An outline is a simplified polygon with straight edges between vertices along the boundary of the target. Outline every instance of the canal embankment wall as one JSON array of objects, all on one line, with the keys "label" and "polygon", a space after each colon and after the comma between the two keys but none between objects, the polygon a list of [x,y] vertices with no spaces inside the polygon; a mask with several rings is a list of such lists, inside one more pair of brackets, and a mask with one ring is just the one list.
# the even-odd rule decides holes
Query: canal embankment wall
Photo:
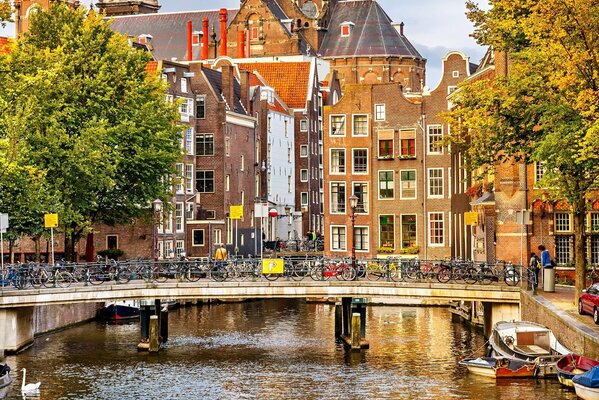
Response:
[{"label": "canal embankment wall", "polygon": [[[531,292],[521,291],[521,319],[525,321],[531,321],[541,324],[550,328],[560,342],[569,349],[574,352],[595,359],[599,359],[599,329],[594,329],[581,321],[574,315],[557,306],[552,302],[546,298],[540,295],[532,295]],[[584,316],[584,318],[589,318],[589,316]]]},{"label": "canal embankment wall", "polygon": [[88,321],[96,317],[97,310],[103,307],[104,303],[82,303],[80,304],[66,304],[58,305],[38,306],[34,307],[32,323],[34,336],[36,336],[62,329],[84,322]]}]

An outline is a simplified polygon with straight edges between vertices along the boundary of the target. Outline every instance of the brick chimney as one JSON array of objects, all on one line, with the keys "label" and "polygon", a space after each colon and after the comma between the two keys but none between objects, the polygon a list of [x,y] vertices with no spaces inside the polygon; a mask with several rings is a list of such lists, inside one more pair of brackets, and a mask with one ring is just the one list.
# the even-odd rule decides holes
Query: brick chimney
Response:
[{"label": "brick chimney", "polygon": [[187,50],[188,54],[187,55],[188,61],[193,61],[193,48],[192,44],[193,38],[193,30],[192,21],[190,20],[191,21],[187,21]]},{"label": "brick chimney", "polygon": [[237,34],[237,58],[245,58],[245,32],[243,31],[238,31]]},{"label": "brick chimney", "polygon": [[209,19],[205,16],[202,21],[203,29],[202,45],[201,50],[201,60],[205,60],[208,59],[209,47],[208,37],[209,35]]},{"label": "brick chimney", "polygon": [[222,92],[223,96],[227,103],[231,111],[234,111],[235,104],[234,99],[234,84],[235,80],[234,71],[234,67],[231,65],[222,65],[221,70],[221,80]]},{"label": "brick chimney", "polygon": [[240,69],[240,97],[241,102],[245,108],[249,112],[250,110],[249,103],[250,75],[250,71]]},{"label": "brick chimney", "polygon": [[220,47],[219,56],[227,56],[227,22],[228,12],[226,8],[221,8],[219,13],[220,29]]}]

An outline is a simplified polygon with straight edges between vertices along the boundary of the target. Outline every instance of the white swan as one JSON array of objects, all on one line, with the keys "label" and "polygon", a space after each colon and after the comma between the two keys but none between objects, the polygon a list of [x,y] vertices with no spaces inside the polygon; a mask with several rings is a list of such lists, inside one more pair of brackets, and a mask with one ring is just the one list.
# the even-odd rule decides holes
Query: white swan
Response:
[{"label": "white swan", "polygon": [[42,382],[38,382],[34,384],[26,384],[26,369],[24,368],[22,369],[23,373],[22,385],[21,387],[22,393],[31,393],[39,391],[39,388]]}]

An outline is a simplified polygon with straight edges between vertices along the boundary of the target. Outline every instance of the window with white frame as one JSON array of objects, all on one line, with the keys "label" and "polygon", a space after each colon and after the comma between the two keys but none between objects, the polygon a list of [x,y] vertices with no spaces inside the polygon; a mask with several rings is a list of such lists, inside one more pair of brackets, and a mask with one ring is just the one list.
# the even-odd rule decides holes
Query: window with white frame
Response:
[{"label": "window with white frame", "polygon": [[545,174],[546,169],[546,165],[544,161],[539,161],[534,164],[535,170],[535,175],[534,173],[535,181],[535,187],[539,187],[537,183],[541,181],[543,178]]},{"label": "window with white frame", "polygon": [[118,235],[107,235],[106,238],[106,248],[109,249],[118,249]]},{"label": "window with white frame", "polygon": [[444,213],[440,212],[428,212],[429,226],[429,246],[444,246]]},{"label": "window with white frame", "polygon": [[186,130],[186,139],[185,146],[186,154],[189,155],[193,155],[193,134],[194,136],[193,128],[189,127]]},{"label": "window with white frame", "polygon": [[591,260],[590,258],[591,263],[595,265],[599,265],[599,235],[593,235],[590,237],[591,243]]},{"label": "window with white frame", "polygon": [[331,149],[330,152],[331,155],[330,160],[330,173],[335,174],[341,174],[346,172],[345,165],[346,165],[345,158],[345,149]]},{"label": "window with white frame", "polygon": [[230,175],[227,174],[225,177],[225,191],[228,192],[230,191]]},{"label": "window with white frame", "polygon": [[400,173],[400,199],[417,199],[416,190],[416,170],[401,170]]},{"label": "window with white frame", "polygon": [[291,148],[288,148],[287,151],[287,158],[289,163],[292,162],[292,155]]},{"label": "window with white frame", "polygon": [[355,136],[367,136],[368,134],[368,115],[353,115],[353,122],[352,126],[353,130],[352,135]]},{"label": "window with white frame", "polygon": [[174,256],[173,242],[170,240],[169,240],[165,242],[165,257],[169,258],[173,258]]},{"label": "window with white frame", "polygon": [[368,149],[352,149],[353,157],[353,174],[363,174],[368,172]]},{"label": "window with white frame", "polygon": [[442,143],[443,139],[443,129],[441,125],[428,125],[428,154],[443,154],[443,147]]},{"label": "window with white frame", "polygon": [[169,211],[165,213],[164,223],[163,221],[164,227],[164,233],[172,233],[173,231],[173,212]]},{"label": "window with white frame", "polygon": [[166,94],[165,97],[165,102],[168,103],[172,104],[174,101],[174,96],[170,94]]},{"label": "window with white frame", "polygon": [[196,154],[199,156],[210,156],[214,155],[214,134],[196,134]]},{"label": "window with white frame", "polygon": [[360,213],[364,214],[368,213],[368,183],[364,182],[353,182],[353,193],[358,199],[357,205],[354,213]]},{"label": "window with white frame", "polygon": [[591,212],[589,215],[589,231],[592,232],[599,232],[599,212]]},{"label": "window with white frame", "polygon": [[178,258],[182,257],[182,256],[185,252],[185,241],[183,240],[177,240],[176,243],[175,252],[175,256]]},{"label": "window with white frame", "polygon": [[394,215],[379,215],[379,247],[395,248],[394,239]]},{"label": "window with white frame", "polygon": [[244,171],[245,169],[245,157],[246,156],[242,155],[240,157],[240,171]]},{"label": "window with white frame", "polygon": [[346,226],[331,226],[331,250],[336,251],[346,251]]},{"label": "window with white frame", "polygon": [[180,80],[181,88],[181,92],[186,93],[187,93],[188,89],[188,82],[187,78],[181,78]]},{"label": "window with white frame", "polygon": [[346,195],[345,188],[346,190],[345,182],[331,182],[331,201],[330,205],[331,213],[345,213],[346,209],[346,200],[345,202]]},{"label": "window with white frame", "polygon": [[308,156],[308,145],[300,145],[300,157],[304,158]]},{"label": "window with white frame", "polygon": [[417,233],[416,214],[410,214],[408,215],[401,215],[401,247],[403,248],[412,247],[417,245]]},{"label": "window with white frame", "polygon": [[307,206],[309,201],[308,198],[308,192],[301,192],[301,206],[303,207]]},{"label": "window with white frame", "polygon": [[365,252],[369,251],[369,228],[364,226],[356,226],[353,228],[354,234],[354,246],[356,251],[361,251]]},{"label": "window with white frame", "polygon": [[571,214],[566,212],[555,212],[555,233],[568,233],[572,232]]},{"label": "window with white frame", "polygon": [[442,198],[444,195],[444,174],[443,168],[429,168],[428,171],[428,196],[431,198]]},{"label": "window with white frame", "polygon": [[196,119],[205,119],[206,115],[206,96],[204,95],[199,95],[201,96],[196,96]]},{"label": "window with white frame", "polygon": [[376,104],[375,107],[375,120],[378,121],[384,121],[386,118],[386,108],[385,104]]},{"label": "window with white frame", "polygon": [[308,120],[306,119],[301,119],[300,122],[300,131],[303,132],[307,132],[308,130]]},{"label": "window with white frame", "polygon": [[394,199],[394,171],[379,171],[379,199]]},{"label": "window with white frame", "polygon": [[300,181],[303,182],[307,182],[308,180],[308,170],[306,169],[301,169],[300,172]]},{"label": "window with white frame", "polygon": [[287,180],[288,189],[288,193],[291,193],[292,191],[292,181],[291,176],[288,175]]},{"label": "window with white frame", "polygon": [[182,117],[183,120],[183,116],[190,117],[188,116],[193,116],[193,99],[189,98],[183,98],[180,107],[180,113]]},{"label": "window with white frame", "polygon": [[205,231],[202,229],[195,229],[193,230],[192,231],[192,235],[193,239],[192,246],[204,246],[205,244]]},{"label": "window with white frame", "polygon": [[331,115],[330,120],[330,135],[333,136],[344,136],[346,135],[345,128],[345,115]]},{"label": "window with white frame", "polygon": [[566,264],[572,261],[572,248],[571,244],[572,235],[555,235],[555,262],[558,264]]},{"label": "window with white frame", "polygon": [[176,226],[175,224],[176,232],[183,232],[184,220],[183,222],[184,216],[184,203],[180,202],[176,203],[175,217]]},{"label": "window with white frame", "polygon": [[186,192],[189,193],[194,193],[193,177],[194,165],[192,164],[186,164],[185,167],[185,180]]},{"label": "window with white frame", "polygon": [[225,138],[225,156],[230,156],[230,138]]},{"label": "window with white frame", "polygon": [[176,192],[179,194],[184,193],[185,188],[184,185],[185,180],[184,173],[184,164],[182,163],[176,163],[176,172],[175,176],[176,188]]},{"label": "window with white frame", "polygon": [[378,129],[378,158],[393,158],[394,154],[394,129]]},{"label": "window with white frame", "polygon": [[194,203],[190,202],[187,202],[185,205],[186,210],[185,217],[185,218],[187,221],[194,220]]}]

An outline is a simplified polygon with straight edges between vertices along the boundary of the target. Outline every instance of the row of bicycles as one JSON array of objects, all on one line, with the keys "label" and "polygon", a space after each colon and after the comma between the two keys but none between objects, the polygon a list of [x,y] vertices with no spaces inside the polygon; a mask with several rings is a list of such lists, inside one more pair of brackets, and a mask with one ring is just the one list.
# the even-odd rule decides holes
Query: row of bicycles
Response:
[{"label": "row of bicycles", "polygon": [[19,289],[47,287],[66,287],[76,283],[87,285],[100,285],[107,282],[125,284],[131,281],[158,283],[170,281],[196,282],[202,279],[208,279],[220,282],[228,280],[239,281],[249,281],[286,279],[296,281],[311,279],[315,281],[339,280],[350,281],[358,280],[404,282],[428,282],[478,284],[485,285],[503,283],[510,286],[516,286],[530,275],[520,267],[507,262],[486,263],[458,260],[438,260],[434,261],[414,259],[393,258],[383,259],[357,259],[353,261],[348,258],[327,258],[306,256],[282,258],[277,262],[255,258],[236,258],[224,261],[216,261],[211,259],[147,260],[138,259],[125,261],[105,260],[92,263],[60,263],[53,266],[37,263],[15,264],[9,265],[0,275],[0,287],[13,287]]}]

